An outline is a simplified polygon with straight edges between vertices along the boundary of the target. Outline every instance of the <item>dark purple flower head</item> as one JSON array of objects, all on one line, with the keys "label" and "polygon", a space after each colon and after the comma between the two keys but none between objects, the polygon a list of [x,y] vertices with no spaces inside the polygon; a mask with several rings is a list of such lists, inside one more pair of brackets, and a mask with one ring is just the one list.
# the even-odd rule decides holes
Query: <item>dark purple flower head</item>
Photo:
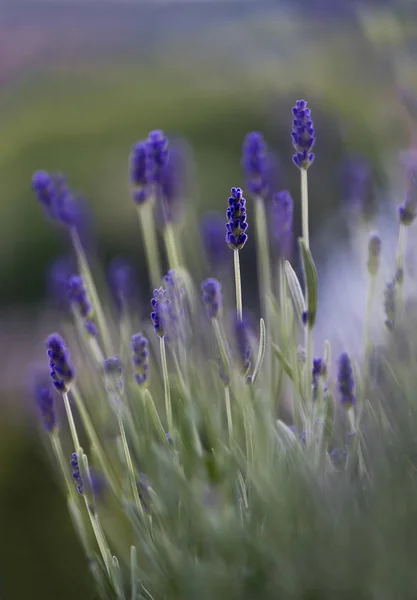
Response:
[{"label": "dark purple flower head", "polygon": [[321,376],[324,380],[327,376],[327,366],[323,358],[319,357],[313,359],[312,379],[313,385],[313,398],[316,399],[317,397],[319,379]]},{"label": "dark purple flower head", "polygon": [[246,232],[248,225],[246,221],[246,201],[242,194],[242,190],[239,188],[231,188],[231,195],[228,201],[228,208],[226,214],[228,221],[226,224],[226,241],[229,247],[233,250],[241,250],[247,241],[247,236]]},{"label": "dark purple flower head", "polygon": [[338,372],[337,381],[341,404],[347,410],[356,404],[355,389],[355,385],[353,376],[353,372],[350,359],[348,354],[345,352],[340,355],[338,363]]},{"label": "dark purple flower head", "polygon": [[413,156],[412,160],[408,161],[407,168],[406,196],[404,202],[398,206],[398,211],[399,219],[401,224],[406,226],[411,225],[417,215],[417,161],[415,156]]},{"label": "dark purple flower head", "polygon": [[257,132],[251,132],[245,138],[243,146],[242,166],[246,177],[246,184],[248,189],[252,195],[264,198],[267,196],[269,190],[268,177],[270,166],[270,160],[267,145],[261,133]]},{"label": "dark purple flower head", "polygon": [[201,229],[203,243],[206,256],[211,269],[215,269],[228,262],[229,255],[227,247],[224,243],[224,219],[220,214],[212,213],[205,216],[202,222]]},{"label": "dark purple flower head", "polygon": [[132,301],[137,299],[137,282],[135,274],[135,266],[128,260],[121,257],[116,257],[111,262],[108,269],[108,279],[110,288],[116,305],[119,310],[122,310],[128,306]]},{"label": "dark purple flower head", "polygon": [[124,386],[123,379],[123,369],[119,358],[115,357],[110,357],[105,360],[104,367],[104,371],[106,387],[107,391],[112,394],[120,395],[123,391]]},{"label": "dark purple flower head", "polygon": [[76,452],[75,451],[72,455],[72,460],[71,458],[70,464],[73,470],[72,477],[77,486],[77,490],[82,496],[83,492],[83,483],[80,471],[79,465],[78,456]]},{"label": "dark purple flower head", "polygon": [[149,373],[149,343],[147,338],[140,333],[133,335],[131,341],[132,357],[132,361],[135,372],[135,378],[138,385],[142,385],[147,381]]},{"label": "dark purple flower head", "polygon": [[129,170],[130,174],[130,180],[133,187],[132,196],[134,201],[138,204],[143,204],[148,198],[150,192],[146,176],[147,154],[147,141],[140,141],[133,146],[130,156],[130,166]]},{"label": "dark purple flower head", "polygon": [[163,281],[169,301],[166,307],[165,324],[165,331],[166,341],[171,342],[179,342],[183,343],[185,340],[185,329],[186,323],[184,318],[186,311],[186,294],[183,280],[173,268],[163,277]]},{"label": "dark purple flower head", "polygon": [[311,151],[315,144],[315,132],[309,109],[305,100],[298,100],[292,110],[294,118],[292,128],[292,136],[293,146],[296,151],[293,157],[294,164],[301,169],[306,169],[314,162],[315,156]]},{"label": "dark purple flower head", "polygon": [[184,141],[179,140],[170,144],[169,154],[165,165],[162,170],[160,193],[157,198],[156,211],[156,220],[163,226],[169,223],[178,223],[182,218],[184,211],[185,200],[188,192],[190,178],[191,164],[191,154],[188,147]]},{"label": "dark purple flower head", "polygon": [[55,430],[56,426],[55,400],[50,385],[39,381],[35,388],[36,402],[40,411],[43,425],[47,432],[52,432]]},{"label": "dark purple flower head", "polygon": [[221,285],[219,281],[213,278],[209,278],[202,282],[201,286],[202,290],[202,295],[203,301],[206,307],[207,313],[209,318],[214,318],[218,317],[221,311],[222,307],[222,292]]},{"label": "dark purple flower head", "polygon": [[146,154],[145,177],[148,184],[162,185],[163,173],[169,158],[168,143],[168,139],[161,130],[155,130],[150,132],[146,141]]},{"label": "dark purple flower head", "polygon": [[273,232],[282,260],[290,260],[292,252],[293,240],[293,201],[289,192],[285,190],[274,194],[272,206],[272,224]]},{"label": "dark purple flower head", "polygon": [[49,217],[53,218],[55,201],[55,187],[53,177],[47,172],[43,170],[39,170],[34,173],[32,179],[32,188],[38,200],[42,205]]},{"label": "dark purple flower head", "polygon": [[70,385],[74,378],[74,370],[70,358],[69,352],[66,347],[63,339],[56,333],[49,336],[46,342],[47,353],[49,360],[50,375],[54,386],[59,392],[64,393],[68,392]]},{"label": "dark purple flower head", "polygon": [[251,365],[251,361],[252,351],[249,328],[247,321],[245,319],[241,320],[237,319],[235,321],[235,335],[236,349],[238,358],[238,362],[242,371],[245,373],[250,369]]},{"label": "dark purple flower head", "polygon": [[82,277],[77,275],[70,276],[68,283],[68,296],[72,305],[81,318],[88,333],[95,337],[98,335],[97,327],[93,319],[93,308],[89,299]]},{"label": "dark purple flower head", "polygon": [[151,319],[153,324],[154,330],[159,337],[164,337],[166,333],[167,320],[172,309],[171,306],[171,302],[165,289],[161,287],[159,289],[155,289],[153,293],[153,297],[151,300],[151,305],[153,310],[151,314]]}]

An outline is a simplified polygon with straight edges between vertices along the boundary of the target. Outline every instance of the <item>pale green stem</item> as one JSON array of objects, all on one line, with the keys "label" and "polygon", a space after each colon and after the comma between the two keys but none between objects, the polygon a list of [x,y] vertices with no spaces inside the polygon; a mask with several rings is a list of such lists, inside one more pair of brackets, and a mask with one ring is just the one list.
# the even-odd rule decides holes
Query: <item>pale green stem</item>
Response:
[{"label": "pale green stem", "polygon": [[167,363],[166,355],[165,340],[163,336],[160,339],[160,349],[162,370],[164,386],[165,405],[167,422],[168,432],[173,432],[173,425],[172,410],[170,390],[168,370]]},{"label": "pale green stem", "polygon": [[119,495],[119,488],[111,471],[108,466],[109,462],[106,457],[99,439],[81,396],[76,386],[72,386],[72,393],[78,410],[86,432],[94,449],[100,464],[111,488],[117,498]]},{"label": "pale green stem", "polygon": [[[54,452],[60,467],[68,489],[70,496],[75,496],[74,492],[75,488],[74,483],[71,478],[69,474],[69,463],[65,460],[61,444],[59,438],[58,433],[54,432],[51,437],[52,444]],[[78,447],[76,450],[78,451]]]},{"label": "pale green stem", "polygon": [[150,199],[142,205],[138,207],[138,213],[141,224],[149,275],[152,286],[157,289],[160,285],[162,277],[161,272],[161,265],[156,230],[153,215],[153,206],[155,201],[154,199]]},{"label": "pale green stem", "polygon": [[223,365],[228,375],[229,367],[229,352],[226,346],[226,342],[225,341],[217,318],[213,318],[212,321],[213,326],[218,347]]},{"label": "pale green stem", "polygon": [[108,551],[107,553],[108,545],[106,539],[101,527],[98,515],[95,513],[93,513],[88,503],[87,498],[85,498],[85,502],[87,510],[90,520],[93,531],[95,536],[109,577],[111,577],[111,572],[109,563],[108,558]]},{"label": "pale green stem", "polygon": [[268,242],[268,229],[264,202],[261,197],[255,197],[255,220],[257,244],[257,259],[258,267],[259,289],[261,303],[262,309],[266,319],[268,319],[269,313],[269,304],[271,293],[271,275],[270,260]]},{"label": "pale green stem", "polygon": [[301,192],[302,214],[302,236],[304,239],[307,247],[309,250],[309,218],[308,195],[308,188],[307,169],[300,169],[301,181]]},{"label": "pale green stem", "polygon": [[75,228],[71,228],[71,236],[78,262],[80,272],[83,278],[92,303],[100,335],[103,341],[105,352],[108,356],[112,356],[112,345],[110,336],[106,325],[106,321],[104,314],[94,282],[89,265],[77,232]]},{"label": "pale green stem", "polygon": [[225,401],[226,413],[228,432],[229,438],[229,442],[233,441],[232,440],[233,434],[233,426],[232,415],[231,406],[230,391],[229,386],[226,385],[224,389],[225,397]]},{"label": "pale green stem", "polygon": [[168,259],[169,269],[177,269],[180,267],[180,263],[174,232],[171,222],[165,226],[164,235],[164,240]]},{"label": "pale green stem", "polygon": [[240,269],[239,250],[234,250],[234,263],[235,279],[236,301],[237,318],[239,322],[242,321],[243,312],[242,307],[242,299],[241,280]]},{"label": "pale green stem", "polygon": [[120,409],[118,412],[118,422],[122,440],[123,447],[129,474],[134,500],[138,510],[144,519],[145,517],[144,510],[141,502],[139,496],[133,463],[129,449],[128,445],[124,426]]},{"label": "pale green stem", "polygon": [[363,370],[364,392],[366,393],[367,378],[369,374],[369,363],[371,348],[371,338],[370,334],[371,328],[371,324],[372,308],[375,291],[376,282],[376,278],[373,274],[370,277],[367,300],[364,328],[364,361]]},{"label": "pale green stem", "polygon": [[75,424],[67,392],[63,392],[63,397],[65,408],[70,429],[75,451],[78,453],[80,447],[80,444]]}]

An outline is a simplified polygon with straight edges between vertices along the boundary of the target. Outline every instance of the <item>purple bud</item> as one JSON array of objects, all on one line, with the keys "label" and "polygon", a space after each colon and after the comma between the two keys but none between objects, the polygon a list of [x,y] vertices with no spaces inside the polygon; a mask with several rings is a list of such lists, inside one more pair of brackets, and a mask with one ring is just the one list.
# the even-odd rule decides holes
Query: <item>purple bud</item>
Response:
[{"label": "purple bud", "polygon": [[77,453],[74,452],[72,455],[72,460],[71,458],[70,464],[73,470],[72,477],[74,481],[77,486],[77,490],[82,496],[83,492],[83,483],[80,471],[78,457]]},{"label": "purple bud", "polygon": [[140,333],[136,333],[131,339],[132,361],[135,372],[135,378],[138,385],[142,385],[147,381],[149,373],[149,343],[147,338]]},{"label": "purple bud", "polygon": [[315,132],[309,109],[305,100],[298,100],[292,110],[294,117],[292,127],[292,138],[293,146],[296,152],[293,156],[293,161],[295,165],[301,169],[306,169],[314,162],[315,156],[311,151],[315,144]]},{"label": "purple bud", "polygon": [[70,358],[69,352],[66,347],[63,339],[56,333],[49,336],[46,342],[47,352],[49,360],[50,375],[51,375],[53,385],[59,392],[64,393],[68,392],[70,385],[74,378],[74,370]]},{"label": "purple bud", "polygon": [[208,278],[201,284],[203,301],[206,307],[207,313],[209,318],[217,318],[221,312],[222,306],[222,294],[221,285],[219,281],[213,278]]},{"label": "purple bud", "polygon": [[268,180],[268,176],[270,168],[270,158],[267,145],[261,133],[257,132],[250,132],[245,138],[243,145],[242,164],[246,179],[246,184],[248,189],[252,195],[264,198],[267,196],[269,189]]},{"label": "purple bud", "polygon": [[71,303],[76,311],[82,319],[87,332],[95,338],[98,334],[97,327],[93,319],[93,308],[89,299],[82,277],[77,275],[70,276],[68,283],[68,296]]},{"label": "purple bud", "polygon": [[356,404],[356,398],[354,393],[355,389],[355,385],[353,376],[353,372],[350,359],[347,353],[345,352],[340,355],[338,363],[338,372],[337,381],[341,404],[347,410]]},{"label": "purple bud", "polygon": [[232,188],[228,203],[228,208],[226,214],[228,221],[226,224],[226,241],[229,247],[233,250],[241,250],[247,241],[247,235],[246,233],[248,225],[246,221],[246,201],[242,194],[242,190],[239,188]]}]

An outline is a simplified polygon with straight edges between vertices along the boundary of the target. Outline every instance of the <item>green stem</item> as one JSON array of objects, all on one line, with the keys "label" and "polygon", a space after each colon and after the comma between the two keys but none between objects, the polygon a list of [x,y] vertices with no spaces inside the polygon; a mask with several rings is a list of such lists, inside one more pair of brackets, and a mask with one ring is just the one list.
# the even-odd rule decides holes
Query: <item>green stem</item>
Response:
[{"label": "green stem", "polygon": [[168,223],[165,227],[164,234],[164,240],[168,259],[169,269],[177,269],[180,267],[180,263],[174,232],[172,224]]},{"label": "green stem", "polygon": [[266,318],[268,317],[269,307],[269,301],[271,293],[271,275],[270,260],[268,242],[268,229],[264,202],[261,197],[255,197],[255,220],[257,244],[257,259],[258,267],[259,289],[261,304],[263,312]]},{"label": "green stem", "polygon": [[305,241],[307,247],[309,250],[309,218],[308,195],[308,188],[307,169],[300,169],[301,181],[301,192],[302,214],[302,235]]},{"label": "green stem", "polygon": [[75,451],[78,453],[80,447],[80,444],[75,424],[67,392],[63,392],[63,397],[65,408],[70,429]]},{"label": "green stem", "polygon": [[232,415],[231,406],[230,391],[229,386],[226,385],[224,389],[225,397],[225,401],[226,413],[228,432],[229,438],[229,442],[233,441],[232,440],[233,434],[233,428]]},{"label": "green stem", "polygon": [[223,337],[219,322],[217,318],[213,318],[212,321],[213,326],[218,347],[223,366],[225,370],[227,375],[229,374],[229,353],[224,337]]},{"label": "green stem", "polygon": [[372,308],[375,291],[376,283],[376,277],[371,274],[370,278],[367,299],[366,312],[365,316],[364,331],[364,360],[363,371],[364,391],[366,395],[366,387],[369,368],[369,363],[371,347],[371,339],[370,335],[371,325]]},{"label": "green stem", "polygon": [[162,370],[164,386],[165,405],[167,422],[168,432],[172,433],[173,429],[173,425],[172,410],[170,390],[166,354],[165,341],[164,337],[160,337],[160,349]]},{"label": "green stem", "polygon": [[242,321],[243,312],[242,309],[242,297],[241,282],[240,267],[239,254],[239,250],[234,250],[234,263],[235,279],[236,301],[237,318],[239,322]]},{"label": "green stem", "polygon": [[144,510],[142,504],[140,500],[138,491],[133,463],[129,449],[128,445],[120,409],[118,412],[118,422],[121,435],[124,452],[128,469],[134,500],[138,510],[144,520],[145,517]]},{"label": "green stem", "polygon": [[51,437],[52,444],[55,455],[60,467],[68,489],[69,494],[72,498],[76,495],[74,493],[75,487],[73,483],[69,474],[69,463],[65,460],[61,444],[59,438],[58,433],[54,432]]},{"label": "green stem", "polygon": [[91,271],[76,229],[72,227],[71,232],[72,241],[75,251],[80,271],[91,299],[100,335],[103,341],[104,349],[107,356],[112,356],[112,345],[110,336],[106,325],[106,321],[104,314],[94,282]]},{"label": "green stem", "polygon": [[138,207],[138,213],[141,224],[149,275],[151,283],[153,288],[158,288],[162,278],[160,265],[161,265],[157,238],[153,214],[154,199],[150,199],[142,205]]},{"label": "green stem", "polygon": [[72,386],[72,393],[78,410],[86,432],[94,449],[100,464],[111,488],[116,497],[119,497],[119,489],[112,473],[108,466],[108,461],[104,452],[102,446],[86,408],[81,395],[76,386]]}]

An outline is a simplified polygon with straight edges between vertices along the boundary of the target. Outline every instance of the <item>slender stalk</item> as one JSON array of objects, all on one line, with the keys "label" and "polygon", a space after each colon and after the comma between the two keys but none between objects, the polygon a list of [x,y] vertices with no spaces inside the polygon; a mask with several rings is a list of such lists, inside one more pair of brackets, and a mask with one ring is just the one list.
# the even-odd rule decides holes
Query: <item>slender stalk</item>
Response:
[{"label": "slender stalk", "polygon": [[301,192],[302,214],[302,236],[304,239],[308,249],[309,249],[309,218],[308,195],[308,188],[307,169],[300,169],[301,181]]},{"label": "slender stalk", "polygon": [[65,408],[70,429],[75,451],[77,454],[80,447],[80,444],[75,424],[67,392],[63,392],[63,397]]},{"label": "slender stalk", "polygon": [[372,310],[373,301],[375,293],[376,281],[376,277],[372,274],[370,278],[368,290],[366,310],[365,316],[364,331],[364,363],[363,367],[364,371],[363,373],[364,387],[365,390],[366,386],[366,382],[368,374],[369,366],[369,362],[371,347],[371,339],[370,335]]},{"label": "slender stalk", "polygon": [[220,354],[221,359],[224,367],[228,374],[229,368],[229,361],[230,363],[229,351],[226,345],[226,342],[222,333],[219,322],[217,318],[213,318],[212,323],[214,330],[217,343]]},{"label": "slender stalk", "polygon": [[226,413],[228,432],[229,438],[229,442],[233,441],[232,440],[233,434],[233,428],[232,415],[231,406],[230,391],[229,386],[226,385],[224,389],[225,397],[225,401]]},{"label": "slender stalk", "polygon": [[238,321],[242,321],[243,312],[242,309],[242,301],[241,280],[240,269],[239,250],[234,250],[234,259],[235,281],[236,299],[236,303],[237,317]]},{"label": "slender stalk", "polygon": [[99,439],[81,396],[76,386],[72,386],[72,393],[82,420],[86,432],[94,449],[100,464],[111,488],[117,498],[119,495],[119,487],[118,487],[114,476],[108,466],[109,462],[105,454]]},{"label": "slender stalk", "polygon": [[178,251],[173,228],[171,223],[169,223],[165,226],[164,235],[164,239],[166,251],[168,259],[169,269],[177,269],[180,267],[180,263]]},{"label": "slender stalk", "polygon": [[141,225],[147,261],[148,271],[152,287],[157,288],[159,287],[162,277],[160,264],[161,265],[156,231],[153,216],[153,206],[155,201],[154,198],[149,200],[142,205],[138,207],[138,214]]},{"label": "slender stalk", "polygon": [[118,422],[121,435],[124,452],[128,469],[134,500],[139,512],[144,519],[145,516],[143,507],[139,497],[133,463],[129,449],[128,445],[120,409],[118,412]]},{"label": "slender stalk", "polygon": [[268,231],[265,207],[264,200],[260,197],[255,197],[255,220],[257,247],[257,261],[258,267],[259,289],[260,296],[263,314],[268,321],[269,305],[269,299],[271,295],[271,276],[270,259],[268,243]]},{"label": "slender stalk", "polygon": [[52,446],[57,460],[61,469],[64,479],[68,489],[69,494],[72,498],[75,494],[74,493],[75,487],[73,483],[69,474],[69,467],[64,457],[61,443],[57,432],[54,432],[51,437]]},{"label": "slender stalk", "polygon": [[173,428],[172,408],[169,382],[169,378],[167,364],[166,354],[165,341],[164,337],[160,337],[160,349],[162,370],[164,386],[165,405],[168,430],[168,432],[172,432]]},{"label": "slender stalk", "polygon": [[71,228],[71,237],[74,248],[76,254],[80,272],[84,280],[91,299],[95,314],[100,335],[103,341],[105,352],[108,356],[112,356],[112,345],[110,336],[106,325],[106,321],[104,314],[90,268],[77,232],[75,228]]}]

